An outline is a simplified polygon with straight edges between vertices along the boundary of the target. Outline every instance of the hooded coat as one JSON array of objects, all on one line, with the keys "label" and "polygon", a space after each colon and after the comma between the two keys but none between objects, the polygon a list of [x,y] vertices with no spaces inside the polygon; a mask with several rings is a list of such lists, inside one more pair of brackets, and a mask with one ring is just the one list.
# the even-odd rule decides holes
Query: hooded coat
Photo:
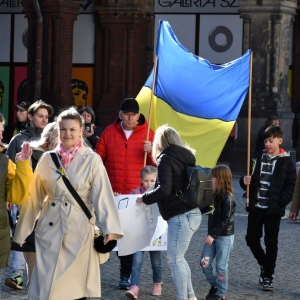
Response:
[{"label": "hooded coat", "polygon": [[190,151],[183,147],[172,144],[162,152],[158,158],[157,169],[157,175],[155,184],[155,188],[153,191],[147,192],[142,196],[143,202],[148,205],[152,204],[157,202],[160,213],[165,220],[177,215],[182,214],[193,209],[193,208],[184,205],[176,194],[178,191],[183,189],[186,181],[186,166],[195,166],[195,156]]},{"label": "hooded coat", "polygon": [[[297,176],[296,171],[295,164],[288,153],[281,148],[280,149],[280,153],[276,159],[277,159],[271,180],[270,184],[269,191],[268,214],[273,215],[284,216],[286,207],[292,200],[294,190]],[[245,207],[247,211],[254,211],[256,205],[258,201],[258,193],[260,184],[261,168],[261,163],[262,155],[258,155],[257,159],[253,161],[253,166],[252,168],[253,172],[250,185],[249,192],[249,207]],[[243,189],[246,190],[246,186],[243,182],[243,176],[240,179],[240,184]]]},{"label": "hooded coat", "polygon": [[66,175],[74,188],[85,203],[92,214],[92,218],[88,220],[86,215],[72,196],[57,172],[55,165],[49,153],[45,153],[38,164],[31,184],[28,198],[24,202],[21,211],[14,238],[15,242],[22,243],[34,228],[35,220],[39,217],[35,232],[36,254],[36,265],[31,280],[28,296],[29,300],[59,300],[76,299],[84,297],[92,297],[96,298],[101,296],[101,287],[98,255],[93,246],[95,218],[96,213],[104,235],[114,233],[118,239],[123,236],[119,216],[114,197],[107,174],[100,157],[87,147],[82,146],[66,170]]}]

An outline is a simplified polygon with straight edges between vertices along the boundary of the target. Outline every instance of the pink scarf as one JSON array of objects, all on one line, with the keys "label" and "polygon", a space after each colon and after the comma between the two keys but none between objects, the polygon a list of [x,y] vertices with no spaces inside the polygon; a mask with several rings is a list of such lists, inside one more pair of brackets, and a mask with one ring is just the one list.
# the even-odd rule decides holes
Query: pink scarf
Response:
[{"label": "pink scarf", "polygon": [[61,157],[61,162],[64,168],[66,169],[69,165],[73,159],[76,155],[78,151],[82,145],[82,141],[80,138],[79,141],[72,147],[68,149],[66,149],[62,147],[62,143],[59,144],[58,149],[58,153]]}]

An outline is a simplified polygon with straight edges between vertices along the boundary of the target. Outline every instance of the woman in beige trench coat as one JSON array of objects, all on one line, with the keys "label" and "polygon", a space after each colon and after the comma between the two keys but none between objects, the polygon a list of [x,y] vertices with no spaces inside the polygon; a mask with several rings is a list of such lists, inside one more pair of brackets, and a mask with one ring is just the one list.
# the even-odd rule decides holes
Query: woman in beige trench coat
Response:
[{"label": "woman in beige trench coat", "polygon": [[62,180],[49,153],[45,153],[37,166],[31,183],[29,195],[22,207],[14,238],[15,242],[22,244],[28,235],[32,232],[35,220],[39,218],[35,231],[36,251],[36,265],[34,269],[28,294],[28,300],[68,300],[86,297],[101,297],[99,262],[98,256],[93,247],[95,217],[96,213],[106,241],[121,238],[123,234],[116,204],[107,174],[100,157],[89,148],[83,145],[82,140],[83,123],[81,117],[73,107],[59,114],[58,120],[60,144],[55,150],[69,180],[92,214],[92,218],[89,220],[69,191]]}]

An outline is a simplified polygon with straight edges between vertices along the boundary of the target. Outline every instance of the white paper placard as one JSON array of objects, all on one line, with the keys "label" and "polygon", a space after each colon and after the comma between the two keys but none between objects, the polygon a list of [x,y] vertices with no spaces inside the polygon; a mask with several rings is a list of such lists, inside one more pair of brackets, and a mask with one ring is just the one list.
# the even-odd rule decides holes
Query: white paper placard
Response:
[{"label": "white paper placard", "polygon": [[124,234],[124,237],[118,241],[118,245],[114,250],[118,251],[119,256],[128,255],[140,251],[159,251],[167,249],[167,223],[161,216],[157,204],[147,205],[134,203],[138,195],[130,195],[120,195],[115,197],[116,203],[118,208]]}]

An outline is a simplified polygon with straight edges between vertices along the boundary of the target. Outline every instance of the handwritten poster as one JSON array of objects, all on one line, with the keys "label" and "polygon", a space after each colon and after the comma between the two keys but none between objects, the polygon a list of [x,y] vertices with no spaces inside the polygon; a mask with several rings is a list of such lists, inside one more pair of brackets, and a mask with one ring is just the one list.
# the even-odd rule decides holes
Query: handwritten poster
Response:
[{"label": "handwritten poster", "polygon": [[161,216],[157,204],[147,205],[134,203],[138,195],[120,195],[115,197],[124,233],[124,237],[118,241],[118,248],[117,248],[119,256],[128,255],[140,251],[159,251],[167,249],[167,223]]}]

